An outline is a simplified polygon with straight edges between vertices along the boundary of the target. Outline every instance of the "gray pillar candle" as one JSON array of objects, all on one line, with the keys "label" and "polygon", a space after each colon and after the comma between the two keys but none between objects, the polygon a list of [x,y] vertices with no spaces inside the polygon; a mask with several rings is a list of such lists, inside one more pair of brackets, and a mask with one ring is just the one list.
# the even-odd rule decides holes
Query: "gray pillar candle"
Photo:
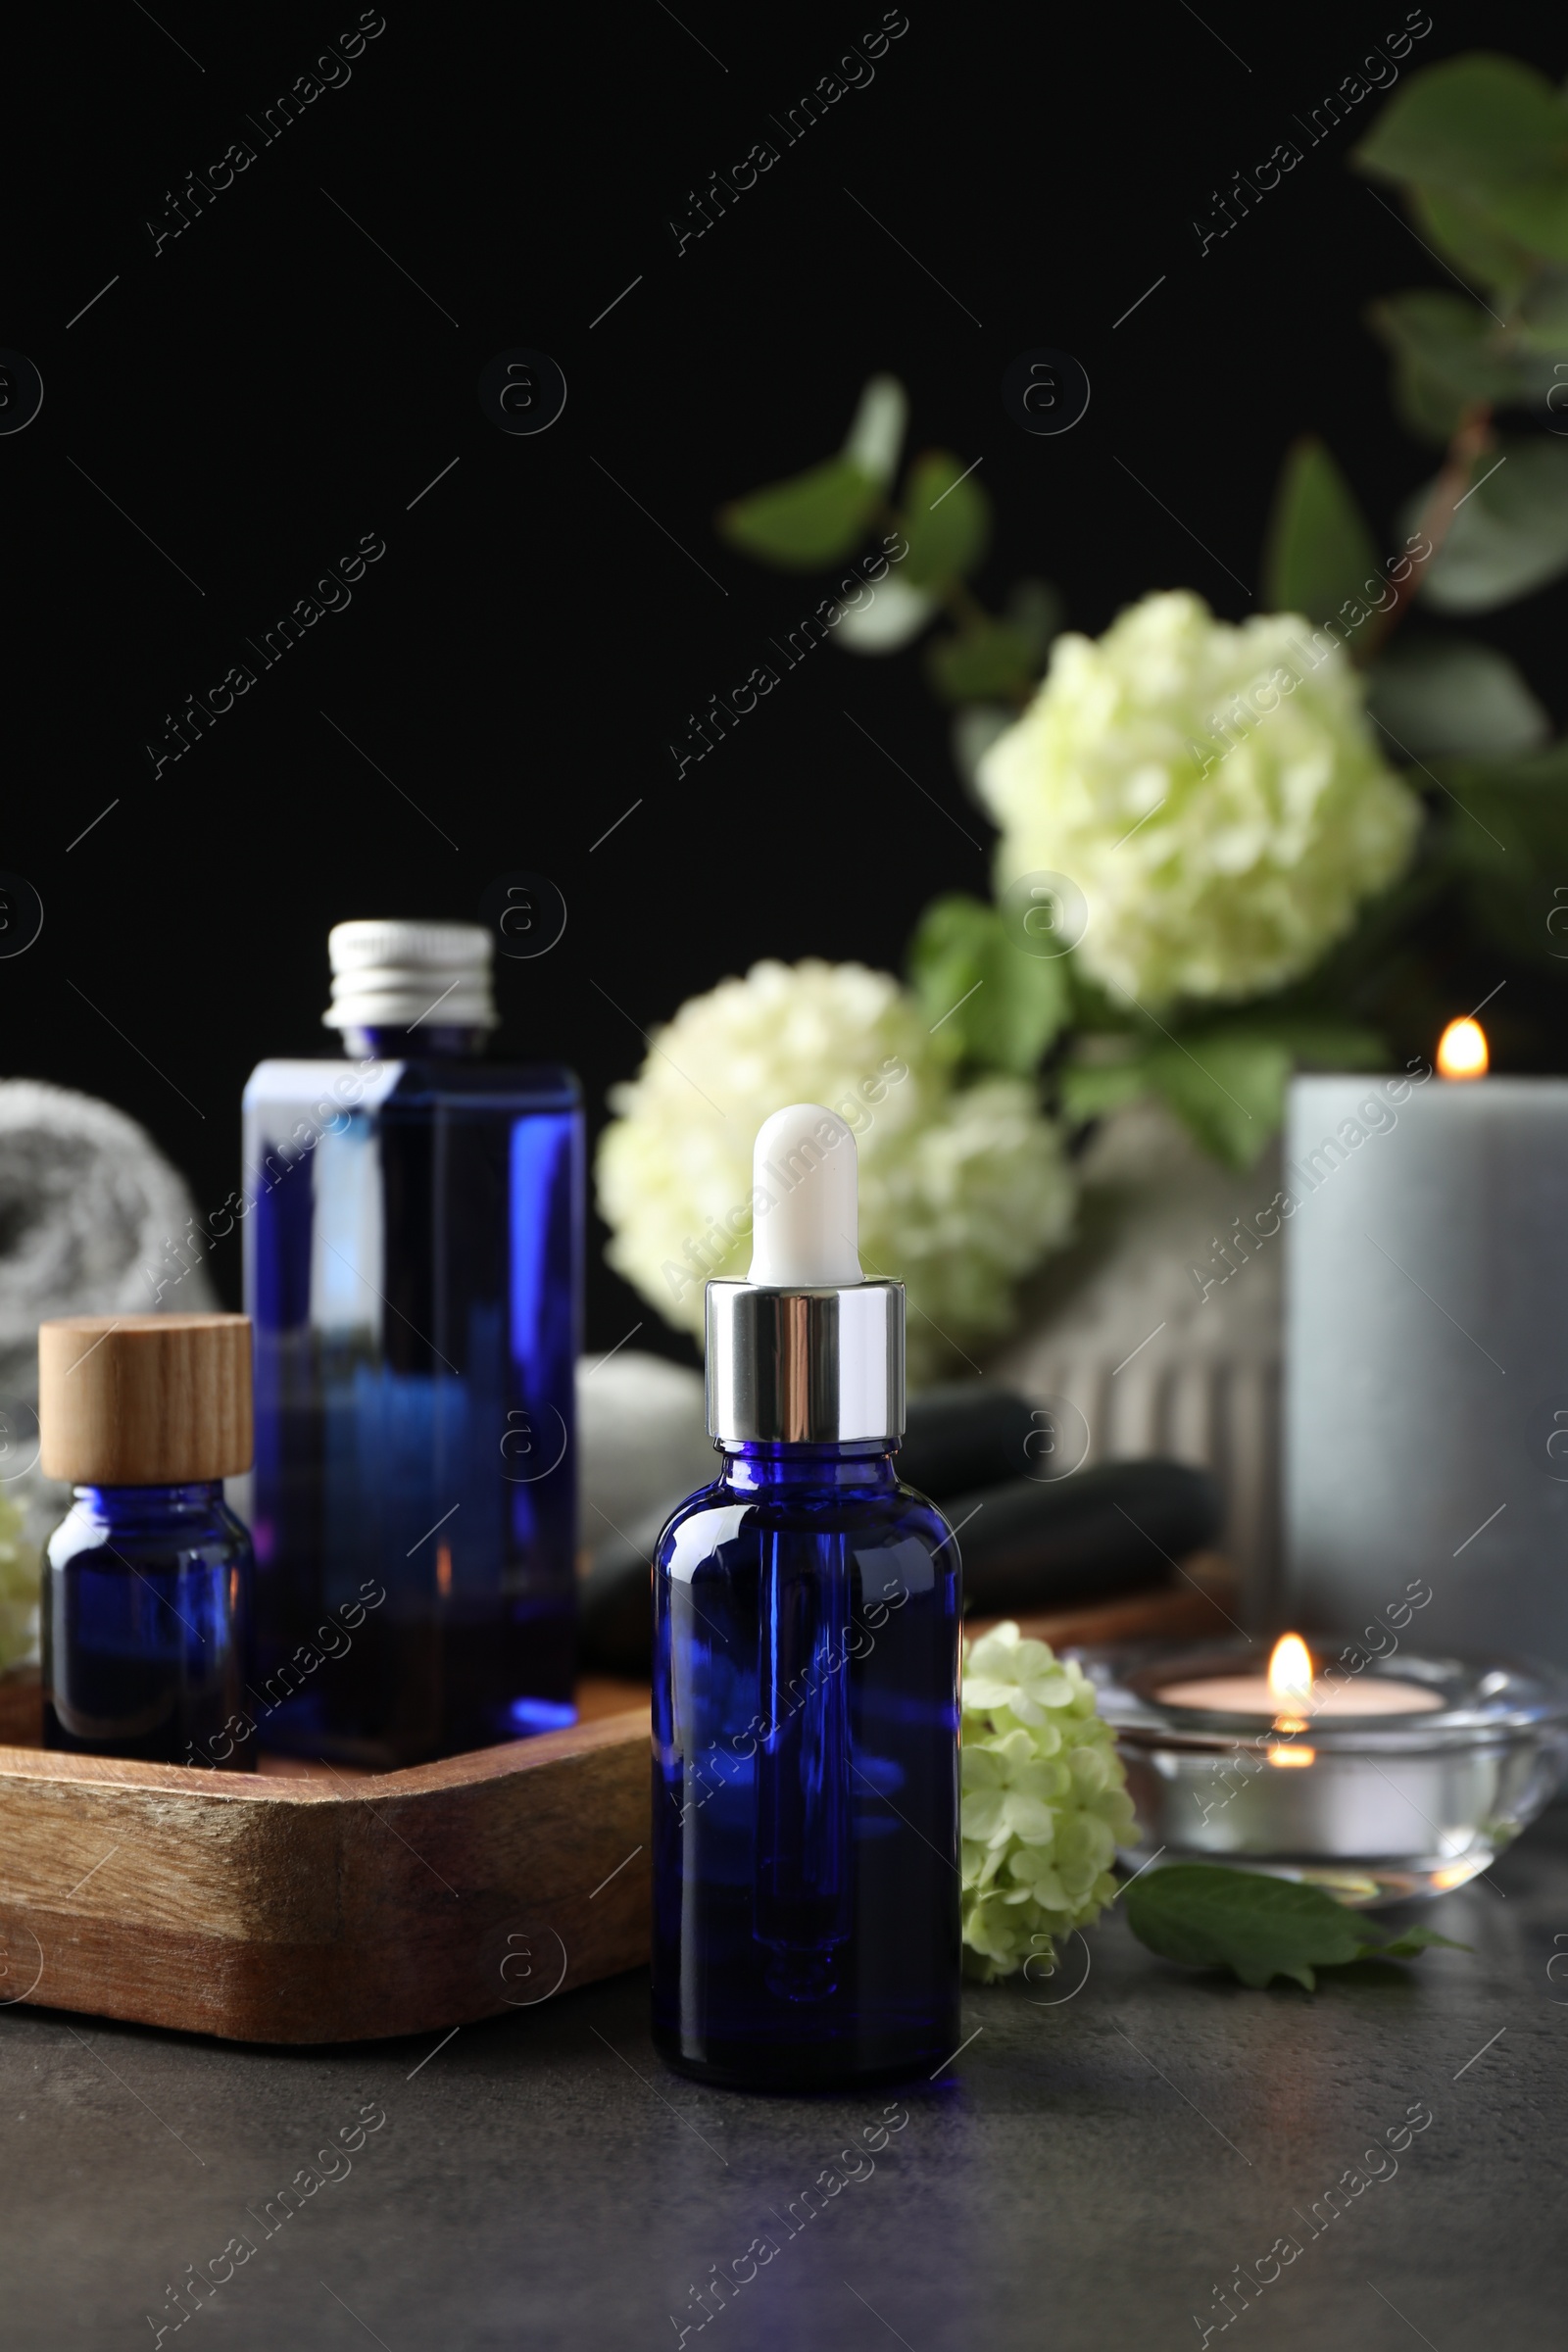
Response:
[{"label": "gray pillar candle", "polygon": [[1568,1665],[1568,1081],[1528,1077],[1446,1081],[1421,1063],[1408,1078],[1306,1077],[1292,1085],[1283,1196],[1275,1209],[1287,1222],[1286,1615],[1303,1629],[1342,1631],[1386,1653],[1418,1640],[1421,1649],[1489,1649]]}]

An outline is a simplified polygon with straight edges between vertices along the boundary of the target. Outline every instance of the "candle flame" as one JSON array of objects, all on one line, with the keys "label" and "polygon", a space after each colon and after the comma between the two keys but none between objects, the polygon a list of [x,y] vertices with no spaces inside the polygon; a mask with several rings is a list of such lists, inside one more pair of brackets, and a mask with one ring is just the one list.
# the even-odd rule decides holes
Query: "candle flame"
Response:
[{"label": "candle flame", "polygon": [[1284,1636],[1277,1642],[1271,1655],[1268,1671],[1269,1690],[1277,1703],[1298,1714],[1310,1700],[1314,1669],[1309,1651],[1300,1638],[1292,1633]]},{"label": "candle flame", "polygon": [[1308,1766],[1315,1762],[1315,1751],[1311,1746],[1278,1743],[1271,1743],[1267,1750],[1268,1760],[1271,1766],[1293,1768]]},{"label": "candle flame", "polygon": [[1451,1020],[1444,1030],[1437,1052],[1437,1068],[1442,1077],[1450,1080],[1466,1080],[1485,1077],[1490,1067],[1490,1053],[1484,1029],[1473,1017]]}]

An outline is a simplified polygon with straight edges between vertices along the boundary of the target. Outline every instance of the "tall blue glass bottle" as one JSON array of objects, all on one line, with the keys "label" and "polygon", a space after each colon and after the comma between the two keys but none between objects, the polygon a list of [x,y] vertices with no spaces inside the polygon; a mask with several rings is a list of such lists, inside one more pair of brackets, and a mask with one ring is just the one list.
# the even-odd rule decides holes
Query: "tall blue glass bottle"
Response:
[{"label": "tall blue glass bottle", "polygon": [[245,1091],[246,1298],[256,1329],[257,1677],[267,1744],[383,1768],[507,1740],[572,1721],[575,1519],[574,1379],[580,1320],[584,1156],[580,1088],[560,1066],[505,1068],[487,1062],[490,934],[468,925],[348,923],[333,930],[334,1024],[351,1060],[261,1063]]},{"label": "tall blue glass bottle", "polygon": [[758,1250],[751,1282],[708,1286],[709,1428],[724,1453],[720,1478],[675,1513],[655,1554],[653,2030],[669,2063],[706,2081],[755,2087],[807,2088],[934,2069],[959,2042],[958,1729],[960,1568],[953,1536],[935,1506],[898,1481],[892,1457],[903,1423],[903,1286],[861,1280],[853,1239],[855,1144],[843,1122],[813,1106],[796,1106],[762,1128],[756,1200],[818,1193],[835,1228],[844,1223],[844,1186],[823,1189],[814,1167],[778,1150],[778,1168],[763,1159],[769,1130],[808,1109],[848,1184],[849,1250]]}]

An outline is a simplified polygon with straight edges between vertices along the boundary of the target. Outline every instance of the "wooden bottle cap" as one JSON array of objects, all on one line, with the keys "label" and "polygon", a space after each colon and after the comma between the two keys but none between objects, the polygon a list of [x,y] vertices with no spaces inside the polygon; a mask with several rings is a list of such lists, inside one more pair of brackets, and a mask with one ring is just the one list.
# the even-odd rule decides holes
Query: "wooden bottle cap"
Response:
[{"label": "wooden bottle cap", "polygon": [[222,1478],[249,1469],[253,1456],[251,1322],[245,1315],[222,1313],[66,1317],[46,1322],[39,1327],[39,1416],[42,1468],[46,1475],[76,1484],[140,1486],[179,1484]]}]

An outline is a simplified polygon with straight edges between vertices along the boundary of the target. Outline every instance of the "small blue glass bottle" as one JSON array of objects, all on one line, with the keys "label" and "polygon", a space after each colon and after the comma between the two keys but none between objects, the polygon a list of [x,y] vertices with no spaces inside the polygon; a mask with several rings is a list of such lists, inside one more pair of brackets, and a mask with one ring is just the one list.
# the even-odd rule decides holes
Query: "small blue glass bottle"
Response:
[{"label": "small blue glass bottle", "polygon": [[40,1330],[40,1423],[44,1468],[74,1483],[73,1506],[45,1544],[41,1606],[45,1747],[76,1752],[243,1771],[256,1764],[255,1710],[249,1696],[253,1561],[249,1534],[224,1501],[221,1479],[250,1464],[250,1329],[244,1316],[167,1316],[66,1318]]},{"label": "small blue glass bottle", "polygon": [[[736,2086],[807,2089],[933,2069],[956,2046],[959,1991],[958,1714],[960,1570],[951,1530],[933,1505],[899,1482],[892,1457],[903,1423],[903,1285],[861,1280],[854,1239],[856,1147],[845,1123],[813,1104],[774,1114],[758,1137],[758,1243],[749,1283],[710,1283],[708,1293],[709,1428],[724,1453],[720,1478],[675,1513],[655,1553],[653,2028],[657,2047],[683,2073]],[[803,1130],[819,1142],[814,1162],[800,1149]]]},{"label": "small blue glass bottle", "polygon": [[[561,1727],[573,1721],[576,1508],[574,1380],[580,1324],[584,1149],[580,1091],[571,1073],[554,1064],[511,1069],[487,1061],[492,936],[478,925],[352,921],[332,931],[333,1000],[329,1013],[349,1059],[262,1062],[245,1089],[246,1303],[256,1325],[257,1448],[253,1515],[258,1563],[258,1684],[270,1745],[384,1770]],[[317,1636],[348,1612],[356,1629],[336,1657]]]}]

